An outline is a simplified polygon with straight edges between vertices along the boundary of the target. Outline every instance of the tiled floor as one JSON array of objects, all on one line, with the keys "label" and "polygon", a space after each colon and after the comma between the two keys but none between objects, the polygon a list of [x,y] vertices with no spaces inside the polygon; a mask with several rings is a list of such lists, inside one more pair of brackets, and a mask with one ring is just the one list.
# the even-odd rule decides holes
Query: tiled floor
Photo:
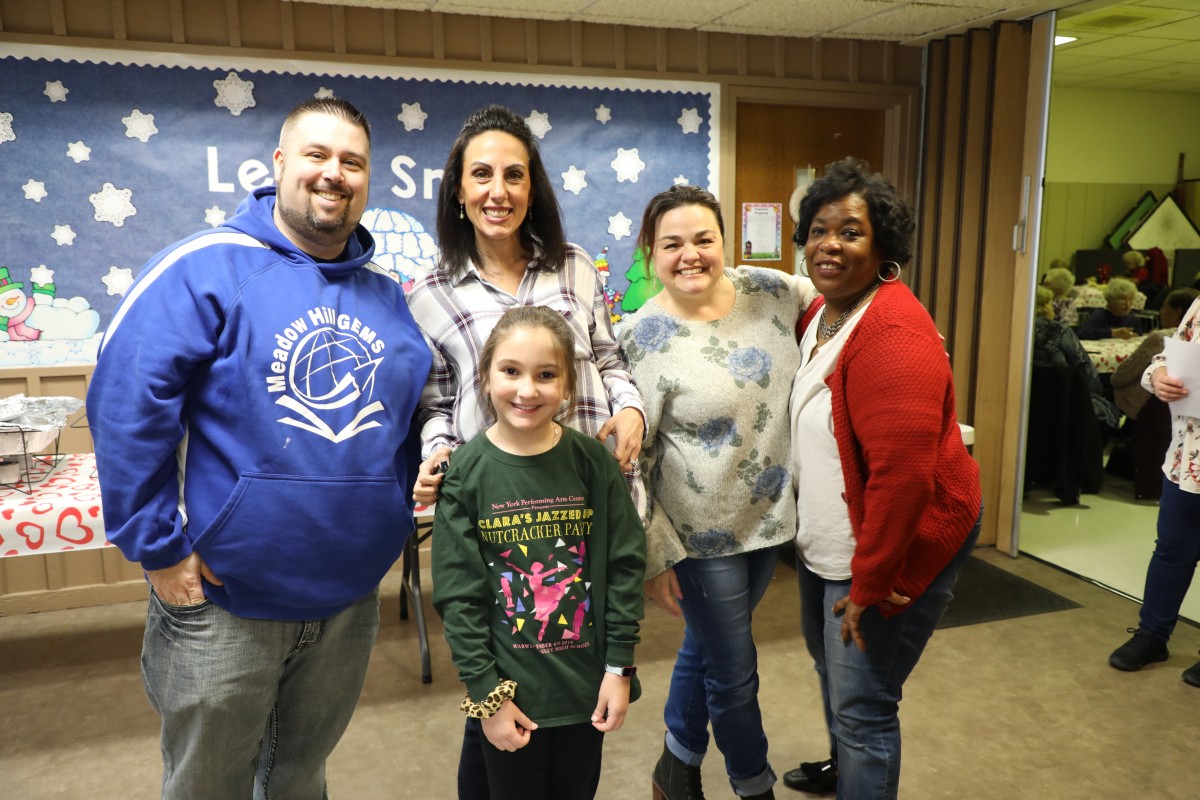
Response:
[{"label": "tiled floor", "polygon": [[[1179,673],[1196,661],[1200,630],[1182,625],[1171,644],[1172,659],[1135,674],[1108,668],[1105,659],[1136,615],[1136,604],[1028,558],[1014,560],[986,548],[977,555],[1082,604],[1082,608],[939,631],[907,686],[903,705],[904,757],[902,799],[1009,800],[1020,797],[1059,800],[1194,800],[1200,796],[1196,738],[1200,691],[1181,682]],[[3,800],[90,799],[150,800],[158,795],[159,767],[156,717],[147,705],[137,669],[145,603],[0,618],[0,796]],[[434,682],[422,686],[414,624],[397,620],[397,583],[394,574],[385,583],[384,620],[360,706],[329,766],[330,794],[336,800],[451,800],[463,719],[456,706],[462,695],[436,617],[431,615]],[[826,747],[816,680],[798,631],[794,572],[782,564],[755,618],[765,722],[775,769],[780,773],[801,760],[820,760]],[[650,771],[661,749],[661,707],[681,626],[653,608],[645,623],[638,658],[645,691],[622,730],[608,737],[599,800],[648,799]],[[712,751],[702,769],[708,798],[732,797],[718,752]],[[778,785],[779,799],[806,797]]]},{"label": "tiled floor", "polygon": [[[1019,550],[1039,559],[1093,580],[1137,599],[1142,598],[1147,568],[1156,538],[1157,501],[1134,501],[1130,482],[1105,475],[1105,489],[1099,495],[1082,494],[1080,505],[1060,506],[1049,491],[1035,490],[1027,495],[1020,518]],[[1181,610],[1181,615],[1200,624],[1200,581],[1195,579]],[[1128,621],[1128,625],[1136,626],[1136,613]]]}]

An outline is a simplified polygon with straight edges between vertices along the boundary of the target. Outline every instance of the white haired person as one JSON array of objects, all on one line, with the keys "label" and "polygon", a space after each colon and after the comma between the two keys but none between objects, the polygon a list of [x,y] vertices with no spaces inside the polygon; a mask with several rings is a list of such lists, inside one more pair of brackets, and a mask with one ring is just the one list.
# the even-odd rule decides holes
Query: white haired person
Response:
[{"label": "white haired person", "polygon": [[1105,308],[1095,310],[1080,326],[1077,332],[1080,339],[1096,339],[1115,338],[1128,339],[1143,333],[1143,321],[1132,312],[1137,289],[1133,281],[1123,278],[1115,278],[1104,286],[1103,294],[1107,304]]}]

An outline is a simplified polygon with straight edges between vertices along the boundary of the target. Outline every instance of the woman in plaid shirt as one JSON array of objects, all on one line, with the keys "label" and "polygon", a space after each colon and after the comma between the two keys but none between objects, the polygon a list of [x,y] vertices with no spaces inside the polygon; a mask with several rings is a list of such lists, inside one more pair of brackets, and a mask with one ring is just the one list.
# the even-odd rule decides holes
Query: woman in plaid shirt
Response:
[{"label": "woman in plaid shirt", "polygon": [[[642,402],[615,337],[599,274],[585,251],[566,241],[557,200],[531,131],[523,119],[508,109],[494,104],[468,117],[448,156],[439,193],[437,227],[441,255],[437,269],[418,281],[406,299],[431,348],[434,363],[421,399],[422,462],[413,495],[419,503],[434,502],[442,477],[437,466],[451,458],[451,452],[490,424],[477,380],[479,354],[485,341],[504,311],[519,305],[545,305],[562,314],[574,335],[577,378],[575,409],[563,423],[607,443],[624,471],[639,515],[645,519],[645,500],[637,461],[645,429]],[[477,720],[468,720],[458,778],[460,800],[489,797],[482,755],[483,740]]]}]

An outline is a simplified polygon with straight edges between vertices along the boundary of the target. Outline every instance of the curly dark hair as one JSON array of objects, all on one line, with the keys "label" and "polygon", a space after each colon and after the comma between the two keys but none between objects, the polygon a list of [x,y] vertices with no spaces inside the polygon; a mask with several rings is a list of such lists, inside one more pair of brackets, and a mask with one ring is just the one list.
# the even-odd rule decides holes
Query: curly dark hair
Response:
[{"label": "curly dark hair", "polygon": [[[561,211],[532,133],[525,120],[509,109],[500,105],[492,105],[472,113],[465,122],[449,153],[440,186],[436,216],[436,226],[441,253],[437,268],[454,278],[461,275],[470,260],[478,263],[479,255],[476,247],[474,227],[468,219],[460,219],[458,194],[463,176],[463,160],[467,146],[476,136],[489,131],[501,131],[519,140],[528,152],[531,188],[529,209],[517,232],[522,248],[536,258],[538,267],[550,270],[558,270],[565,260],[567,248],[561,217]],[[538,213],[533,213],[535,200]]]},{"label": "curly dark hair", "polygon": [[873,234],[873,245],[881,260],[893,261],[902,266],[912,259],[912,239],[915,228],[915,215],[913,209],[888,180],[878,173],[872,173],[865,162],[851,157],[826,165],[823,175],[811,183],[800,204],[799,217],[793,239],[796,245],[803,248],[813,219],[822,207],[852,194],[860,195],[866,203]]}]

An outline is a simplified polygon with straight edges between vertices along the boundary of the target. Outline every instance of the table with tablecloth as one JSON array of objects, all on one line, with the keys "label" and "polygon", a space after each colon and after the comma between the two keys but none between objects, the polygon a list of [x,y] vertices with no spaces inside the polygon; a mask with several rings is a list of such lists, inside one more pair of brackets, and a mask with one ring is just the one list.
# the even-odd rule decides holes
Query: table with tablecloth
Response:
[{"label": "table with tablecloth", "polygon": [[0,557],[54,553],[111,546],[105,536],[101,508],[101,499],[93,452],[52,456],[30,456],[31,464],[22,473],[20,482],[0,485]]},{"label": "table with tablecloth", "polygon": [[1117,366],[1132,354],[1145,339],[1144,335],[1126,339],[1112,338],[1093,340],[1083,340],[1082,344],[1099,374],[1111,374],[1116,370]]}]

